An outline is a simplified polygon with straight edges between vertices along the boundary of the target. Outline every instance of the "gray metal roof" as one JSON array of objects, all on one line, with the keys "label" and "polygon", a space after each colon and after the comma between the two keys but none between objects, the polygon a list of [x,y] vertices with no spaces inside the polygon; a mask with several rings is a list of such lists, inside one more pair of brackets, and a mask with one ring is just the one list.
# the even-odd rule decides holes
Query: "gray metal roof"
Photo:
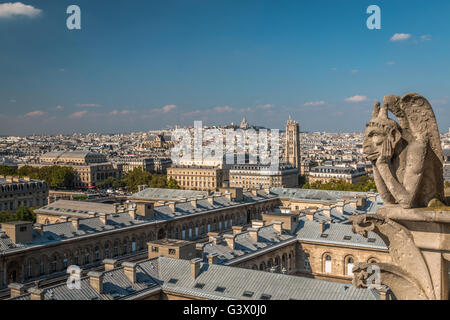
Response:
[{"label": "gray metal roof", "polygon": [[274,247],[275,245],[284,243],[288,240],[295,239],[295,236],[285,233],[281,234],[274,229],[273,226],[268,226],[258,229],[258,241],[256,241],[246,232],[236,235],[235,240],[235,249],[230,248],[224,240],[216,244],[212,242],[205,243],[203,247],[203,252],[206,254],[218,254],[219,263],[224,263],[228,264],[233,262],[233,260],[241,258],[260,251]]},{"label": "gray metal roof", "polygon": [[[207,294],[229,299],[250,300],[259,300],[263,294],[271,296],[271,300],[287,300],[291,299],[306,300],[376,300],[375,294],[366,289],[357,289],[351,285],[301,277],[266,272],[218,265],[201,264],[201,273],[195,280],[190,277],[190,261],[159,257],[159,279],[162,283],[162,288],[169,291],[173,288],[177,292],[196,296],[202,294]],[[253,297],[243,297],[245,291],[253,292]],[[205,286],[201,290],[194,287],[196,283],[201,283]],[[177,284],[167,283],[171,279],[178,279]],[[215,291],[217,287],[225,288],[224,292]]]},{"label": "gray metal roof", "polygon": [[201,191],[187,190],[169,189],[151,188],[147,188],[142,191],[136,193],[131,196],[130,195],[130,199],[151,200],[159,200],[172,201],[179,200],[185,198],[187,199],[192,198],[196,198],[199,196],[207,196],[209,192]]},{"label": "gray metal roof", "polygon": [[[368,232],[368,237],[366,238],[358,234],[353,233],[352,229],[352,225],[332,223],[327,223],[323,234],[320,230],[320,224],[313,221],[300,221],[296,231],[297,239],[301,241],[308,241],[321,243],[334,244],[363,247],[377,249],[389,249],[384,242],[377,234],[372,231]],[[346,240],[345,237],[350,237],[350,239]]]},{"label": "gray metal roof", "polygon": [[[263,294],[269,296],[271,300],[376,300],[377,296],[372,291],[365,289],[357,289],[350,284],[338,283],[314,279],[225,266],[217,265],[210,265],[202,263],[199,275],[194,280],[191,276],[191,262],[187,260],[182,260],[162,257],[137,263],[136,270],[137,283],[132,283],[126,276],[122,267],[104,273],[104,293],[99,295],[90,284],[89,277],[81,278],[81,290],[70,290],[65,283],[63,284],[44,289],[44,296],[46,300],[96,300],[133,299],[160,288],[166,291],[215,300],[223,299],[260,300]],[[30,294],[26,294],[13,300],[30,300]],[[244,292],[250,292],[254,294],[250,297],[243,296]],[[196,283],[204,284],[203,288],[195,288]],[[217,291],[218,286],[224,288],[223,292]],[[176,283],[168,283],[172,279],[177,279]]]}]

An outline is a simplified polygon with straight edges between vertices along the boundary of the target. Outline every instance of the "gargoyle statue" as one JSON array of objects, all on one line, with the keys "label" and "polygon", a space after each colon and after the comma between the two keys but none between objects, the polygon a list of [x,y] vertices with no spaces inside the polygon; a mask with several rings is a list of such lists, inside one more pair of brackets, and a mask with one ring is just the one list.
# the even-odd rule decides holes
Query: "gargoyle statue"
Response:
[{"label": "gargoyle statue", "polygon": [[[443,167],[442,152],[438,127],[434,113],[430,104],[425,98],[417,94],[411,93],[401,98],[394,95],[385,96],[382,107],[378,101],[375,105],[372,118],[366,126],[365,139],[363,144],[364,154],[373,163],[374,177],[379,192],[386,204],[398,204],[404,208],[415,208],[428,207],[433,199],[443,202],[444,196]],[[399,124],[388,117],[389,110],[397,117]]]}]

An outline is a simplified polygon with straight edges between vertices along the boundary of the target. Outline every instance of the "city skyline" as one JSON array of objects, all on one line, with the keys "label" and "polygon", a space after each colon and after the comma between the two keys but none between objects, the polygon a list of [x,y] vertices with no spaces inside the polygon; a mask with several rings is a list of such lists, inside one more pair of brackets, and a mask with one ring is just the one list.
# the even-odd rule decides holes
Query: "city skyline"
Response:
[{"label": "city skyline", "polygon": [[270,1],[221,3],[204,1],[180,2],[133,1],[133,5],[78,1],[82,14],[82,30],[67,30],[66,24],[68,1],[23,1],[24,6],[14,10],[6,9],[3,0],[0,4],[0,34],[3,41],[0,86],[0,135],[69,134],[76,132],[120,133],[163,129],[170,125],[192,126],[195,120],[202,120],[205,125],[222,125],[233,122],[238,123],[245,116],[250,123],[272,128],[283,128],[289,115],[300,122],[302,131],[360,132],[370,117],[373,103],[388,92],[402,95],[408,92],[417,92],[429,98],[435,111],[440,131],[447,132],[450,124],[450,99],[448,95],[450,64],[447,58],[450,51],[449,31],[444,19],[450,4],[444,1],[434,1],[432,10],[420,1],[380,2],[382,30],[369,30],[366,25],[368,3],[359,1],[340,3],[329,1],[308,2]]}]

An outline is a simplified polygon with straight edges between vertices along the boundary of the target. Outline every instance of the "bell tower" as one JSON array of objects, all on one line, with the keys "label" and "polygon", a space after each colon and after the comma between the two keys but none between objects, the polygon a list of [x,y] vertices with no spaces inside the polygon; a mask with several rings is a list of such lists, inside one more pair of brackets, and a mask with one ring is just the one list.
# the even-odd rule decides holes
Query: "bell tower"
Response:
[{"label": "bell tower", "polygon": [[300,148],[300,127],[298,121],[293,121],[289,115],[289,120],[287,121],[286,130],[285,156],[285,163],[292,165],[300,170],[301,159]]}]

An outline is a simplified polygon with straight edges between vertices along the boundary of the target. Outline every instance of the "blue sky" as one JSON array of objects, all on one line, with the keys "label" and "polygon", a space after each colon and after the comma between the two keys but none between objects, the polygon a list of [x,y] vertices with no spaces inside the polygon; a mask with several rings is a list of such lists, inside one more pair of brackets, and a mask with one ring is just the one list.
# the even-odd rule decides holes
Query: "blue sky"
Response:
[{"label": "blue sky", "polygon": [[[245,115],[250,123],[282,129],[289,115],[300,122],[303,131],[361,131],[370,116],[373,103],[388,94],[420,93],[432,101],[441,131],[447,131],[450,124],[450,25],[448,18],[450,0],[423,1],[403,0],[375,1],[353,0],[226,0],[148,0],[114,1],[94,0],[22,1],[26,8],[20,7],[16,15],[6,12],[4,4],[10,1],[0,1],[0,134],[23,135],[37,133],[108,132],[126,132],[157,129],[176,124],[193,125],[194,120],[203,120],[205,124],[222,124],[240,121]],[[82,13],[82,30],[67,30],[66,25],[66,8],[73,3],[79,5]],[[369,30],[366,26],[366,9],[371,3],[381,7],[382,30]]]}]

